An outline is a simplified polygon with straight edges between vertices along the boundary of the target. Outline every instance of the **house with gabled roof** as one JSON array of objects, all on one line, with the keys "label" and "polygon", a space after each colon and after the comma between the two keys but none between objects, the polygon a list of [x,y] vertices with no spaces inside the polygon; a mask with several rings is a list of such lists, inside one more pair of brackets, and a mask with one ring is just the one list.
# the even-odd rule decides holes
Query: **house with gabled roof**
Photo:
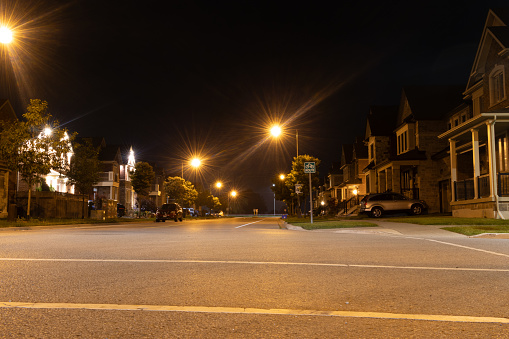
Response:
[{"label": "house with gabled roof", "polygon": [[395,138],[393,130],[396,125],[396,120],[398,112],[398,106],[372,106],[369,111],[366,123],[365,136],[364,143],[367,147],[368,153],[368,164],[363,170],[366,180],[366,194],[374,193],[378,193],[378,174],[377,170],[379,165],[388,161],[391,157],[395,155]]},{"label": "house with gabled roof", "polygon": [[391,191],[400,193],[412,199],[424,199],[428,204],[430,212],[438,212],[440,209],[438,196],[439,192],[437,178],[440,170],[438,164],[432,159],[432,155],[442,150],[447,144],[436,136],[445,131],[444,117],[452,109],[462,103],[462,88],[458,86],[407,86],[403,88],[395,126],[393,130],[395,137],[395,151],[388,159],[379,163],[373,168],[377,173],[377,192]]},{"label": "house with gabled roof", "polygon": [[99,159],[101,163],[101,171],[99,174],[99,181],[94,186],[94,200],[99,199],[103,199],[114,200],[118,202],[119,198],[120,176],[120,165],[122,164],[122,160],[120,148],[118,145],[107,145],[104,138],[94,138],[93,141],[94,146],[99,147]]},{"label": "house with gabled roof", "polygon": [[362,137],[356,137],[354,144],[346,144],[342,145],[342,150],[341,169],[343,173],[343,182],[338,186],[341,190],[342,205],[341,209],[347,210],[351,207],[353,207],[358,204],[358,198],[366,194],[366,178],[363,170],[368,164],[368,153],[367,148],[364,144]]},{"label": "house with gabled roof", "polygon": [[509,9],[489,9],[489,11],[464,94],[464,107],[450,113],[448,119],[448,130],[439,135],[440,140],[448,141],[450,158],[451,206],[453,216],[500,218],[509,218]]}]

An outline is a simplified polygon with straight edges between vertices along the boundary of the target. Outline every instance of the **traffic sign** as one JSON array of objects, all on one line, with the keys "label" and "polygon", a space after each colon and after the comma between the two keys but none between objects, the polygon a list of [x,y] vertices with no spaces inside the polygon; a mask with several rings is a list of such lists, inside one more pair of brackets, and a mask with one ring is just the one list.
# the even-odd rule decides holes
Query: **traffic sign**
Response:
[{"label": "traffic sign", "polygon": [[305,162],[304,165],[304,173],[316,173],[316,171],[315,162]]}]

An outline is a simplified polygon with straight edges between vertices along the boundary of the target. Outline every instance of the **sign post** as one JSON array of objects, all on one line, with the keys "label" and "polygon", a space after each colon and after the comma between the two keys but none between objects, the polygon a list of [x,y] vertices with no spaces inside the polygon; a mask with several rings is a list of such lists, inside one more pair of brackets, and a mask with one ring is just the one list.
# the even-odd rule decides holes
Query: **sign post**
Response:
[{"label": "sign post", "polygon": [[312,180],[311,175],[312,173],[316,173],[316,169],[315,162],[305,162],[304,165],[304,173],[309,173],[309,180],[310,200],[310,209],[311,223],[313,223],[313,214],[312,195]]}]

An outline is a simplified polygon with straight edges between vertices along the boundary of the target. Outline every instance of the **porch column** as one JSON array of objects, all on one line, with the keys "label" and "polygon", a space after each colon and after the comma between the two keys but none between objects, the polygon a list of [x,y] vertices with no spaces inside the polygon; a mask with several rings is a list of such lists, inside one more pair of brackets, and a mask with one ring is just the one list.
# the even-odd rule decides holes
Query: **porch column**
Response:
[{"label": "porch column", "polygon": [[476,129],[471,129],[472,137],[472,149],[473,157],[474,191],[474,197],[475,199],[480,198],[479,191],[479,181],[478,179],[480,175],[480,171],[479,148],[479,141],[478,130]]},{"label": "porch column", "polygon": [[401,193],[401,184],[400,169],[400,165],[393,164],[392,169],[392,191],[397,193]]},{"label": "porch column", "polygon": [[379,184],[378,192],[380,192],[381,193],[386,191],[386,175],[385,171],[387,171],[387,168],[386,170],[378,172],[378,186]]},{"label": "porch column", "polygon": [[495,121],[491,120],[486,122],[487,126],[488,148],[489,171],[490,187],[490,197],[494,197],[497,193],[497,180],[496,163],[495,140],[495,127],[494,129]]},{"label": "porch column", "polygon": [[457,161],[456,144],[456,140],[450,139],[449,138],[450,148],[450,157],[451,179],[451,185],[452,201],[456,201],[456,193],[455,184],[457,180]]},{"label": "porch column", "polygon": [[386,189],[394,192],[394,189],[392,184],[393,182],[392,173],[393,175],[392,171],[387,171],[386,178]]}]

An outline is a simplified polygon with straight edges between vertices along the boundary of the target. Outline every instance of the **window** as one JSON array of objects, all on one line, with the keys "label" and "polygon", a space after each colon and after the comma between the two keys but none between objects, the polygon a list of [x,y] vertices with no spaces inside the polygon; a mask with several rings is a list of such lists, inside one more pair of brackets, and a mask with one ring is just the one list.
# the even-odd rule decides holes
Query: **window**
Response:
[{"label": "window", "polygon": [[404,152],[408,151],[409,146],[408,143],[409,143],[408,138],[408,131],[405,131],[403,132],[397,136],[397,146],[398,154],[404,153]]},{"label": "window", "polygon": [[459,122],[459,120],[457,119],[454,120],[454,125],[455,127],[458,126]]},{"label": "window", "polygon": [[505,93],[504,78],[504,68],[502,65],[494,68],[494,69],[490,75],[489,81],[490,91],[490,102],[492,106],[504,100],[506,96]]},{"label": "window", "polygon": [[370,155],[370,159],[371,161],[374,157],[374,144],[372,144],[374,143],[370,144],[370,152],[369,157]]}]

